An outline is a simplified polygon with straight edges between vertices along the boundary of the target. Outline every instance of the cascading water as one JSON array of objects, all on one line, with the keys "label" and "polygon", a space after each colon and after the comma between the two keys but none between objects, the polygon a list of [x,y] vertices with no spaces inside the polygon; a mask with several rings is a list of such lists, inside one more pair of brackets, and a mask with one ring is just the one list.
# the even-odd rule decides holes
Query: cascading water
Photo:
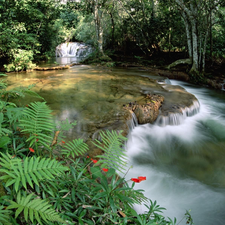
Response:
[{"label": "cascading water", "polygon": [[[135,188],[145,190],[145,195],[165,208],[164,217],[176,217],[180,225],[186,224],[184,217],[186,210],[191,210],[191,214],[196,225],[224,225],[225,217],[225,168],[224,164],[225,158],[225,103],[214,96],[210,96],[213,91],[205,88],[192,87],[183,82],[172,81],[172,84],[185,86],[187,91],[194,94],[199,99],[199,103],[195,103],[191,109],[184,109],[183,114],[177,115],[171,115],[167,118],[161,118],[154,124],[139,125],[133,129],[129,135],[126,147],[127,154],[129,158],[129,165],[133,166],[126,175],[127,180],[133,177],[146,176],[147,180],[135,185]],[[145,206],[134,206],[139,213],[145,211]],[[170,119],[174,116],[176,119]]]},{"label": "cascading water", "polygon": [[[59,64],[65,64],[73,62],[79,62],[79,61],[84,59],[89,55],[90,55],[93,50],[93,48],[89,45],[83,44],[85,43],[71,42],[66,42],[68,43],[63,43],[57,46],[56,49],[56,57],[60,57],[60,61],[61,63]],[[57,58],[58,59],[59,61],[59,58]]]},{"label": "cascading water", "polygon": [[131,116],[132,114],[132,117],[131,122],[130,120],[128,126],[130,131],[132,131],[137,125],[138,127],[138,121],[136,116],[135,113],[132,112]]},{"label": "cascading water", "polygon": [[195,115],[199,112],[200,108],[200,105],[198,101],[194,101],[192,106],[190,107],[180,108],[181,112],[179,113],[169,113],[165,116],[166,115],[159,115],[155,123],[156,124],[160,126],[173,125],[177,125],[182,124],[187,117],[190,117]]}]

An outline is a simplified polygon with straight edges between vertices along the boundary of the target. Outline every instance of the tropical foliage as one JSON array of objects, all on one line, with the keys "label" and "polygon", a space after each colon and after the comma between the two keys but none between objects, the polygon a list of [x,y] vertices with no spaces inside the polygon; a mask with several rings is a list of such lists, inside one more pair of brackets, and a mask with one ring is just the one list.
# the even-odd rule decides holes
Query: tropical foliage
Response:
[{"label": "tropical foliage", "polygon": [[[211,1],[207,0],[197,1],[193,0],[189,1],[183,0],[144,0],[140,1],[134,0],[82,0],[78,1],[62,0],[36,0],[38,1],[26,0],[17,1],[11,0],[0,0],[0,68],[4,65],[7,71],[12,71],[29,70],[35,67],[34,61],[43,60],[55,55],[55,47],[62,42],[79,41],[94,45],[98,51],[100,57],[108,54],[111,58],[126,56],[135,60],[137,56],[142,58],[141,62],[150,63],[161,65],[174,61],[173,58],[167,61],[167,52],[170,59],[173,52],[177,52],[184,53],[178,55],[190,59],[187,68],[198,75],[200,71],[203,75],[212,64],[205,65],[207,61],[219,63],[224,62],[225,52],[224,48],[225,42],[224,34],[225,28],[225,13],[224,9],[225,5],[223,0]],[[158,59],[161,54],[165,57],[163,59],[151,61],[153,59]]]},{"label": "tropical foliage", "polygon": [[[6,91],[6,86],[3,82],[0,90],[1,102],[1,131],[0,148],[1,152],[0,159],[0,224],[51,224],[129,224],[176,224],[176,219],[165,218],[162,214],[163,208],[145,197],[143,190],[133,189],[136,183],[144,182],[147,178],[143,176],[126,181],[124,177],[117,175],[116,169],[124,170],[125,163],[119,166],[120,158],[125,162],[126,160],[123,150],[122,145],[126,139],[120,133],[107,131],[101,133],[101,140],[93,142],[106,154],[99,156],[100,160],[93,159],[87,156],[88,151],[88,147],[84,141],[80,139],[71,141],[62,141],[63,136],[59,133],[69,129],[73,126],[66,121],[57,125],[50,125],[54,123],[51,116],[51,111],[45,102],[34,102],[25,107],[18,108],[16,104],[7,102],[13,97],[20,98],[20,94],[14,96],[15,90]],[[146,204],[148,211],[142,214],[138,214],[133,208],[133,204]],[[188,213],[188,221],[192,223],[190,215]],[[32,93],[29,89],[28,93]]]},{"label": "tropical foliage", "polygon": [[98,140],[94,143],[93,144],[100,148],[105,154],[101,156],[97,156],[102,159],[100,159],[99,163],[102,163],[101,167],[105,167],[105,166],[113,168],[121,172],[125,170],[126,170],[126,164],[127,160],[126,155],[123,151],[123,144],[126,140],[126,138],[121,135],[122,131],[121,130],[118,134],[115,130],[111,132],[107,131],[105,132],[100,132],[101,142]]}]

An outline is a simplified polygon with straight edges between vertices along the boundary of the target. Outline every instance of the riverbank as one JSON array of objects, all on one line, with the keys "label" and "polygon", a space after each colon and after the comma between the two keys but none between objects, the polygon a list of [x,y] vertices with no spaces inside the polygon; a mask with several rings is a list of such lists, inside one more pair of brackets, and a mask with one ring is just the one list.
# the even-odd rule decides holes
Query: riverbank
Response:
[{"label": "riverbank", "polygon": [[187,58],[187,54],[184,52],[159,52],[147,58],[146,55],[125,55],[121,52],[116,52],[118,53],[109,54],[108,57],[102,57],[97,54],[90,57],[83,62],[84,64],[93,65],[98,67],[102,67],[108,70],[113,67],[123,67],[127,68],[131,67],[135,67],[141,70],[148,71],[154,75],[159,75],[170,79],[174,79],[184,81],[211,88],[224,91],[225,79],[225,59],[214,58],[211,60],[206,60],[206,74],[199,74],[199,76],[192,76],[187,73],[191,70],[190,65],[186,64],[180,64],[174,67],[169,69],[167,66],[178,60]]},{"label": "riverbank", "polygon": [[[167,69],[169,64],[165,64],[164,66],[160,65],[161,61],[157,66],[157,62],[155,65],[154,61],[148,64],[147,65],[146,60],[142,61],[134,61],[128,60],[130,61],[114,61],[110,63],[108,62],[98,63],[94,63],[94,65],[104,67],[108,69],[111,68],[107,65],[115,65],[119,67],[123,67],[127,68],[131,67],[135,67],[141,70],[145,71],[149,71],[151,74],[178,80],[185,81],[202,86],[211,88],[223,91],[225,91],[225,63],[221,63],[220,67],[219,65],[215,63],[214,67],[210,67],[208,64],[208,71],[204,76],[200,74],[198,77],[193,77],[188,74],[188,66],[181,65],[171,69]],[[166,62],[169,63],[170,61]]]}]

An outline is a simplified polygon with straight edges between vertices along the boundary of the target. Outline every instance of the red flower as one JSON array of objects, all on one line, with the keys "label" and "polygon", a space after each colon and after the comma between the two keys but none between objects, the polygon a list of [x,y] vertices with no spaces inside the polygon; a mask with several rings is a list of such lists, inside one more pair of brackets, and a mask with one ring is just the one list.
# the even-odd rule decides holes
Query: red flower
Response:
[{"label": "red flower", "polygon": [[40,139],[36,139],[36,143],[38,140]]},{"label": "red flower", "polygon": [[141,181],[147,180],[146,179],[146,177],[140,176],[137,178]]},{"label": "red flower", "polygon": [[140,183],[140,180],[136,178],[131,178],[131,180],[137,183]]},{"label": "red flower", "polygon": [[30,151],[34,153],[35,152],[34,149],[30,148],[29,149]]},{"label": "red flower", "polygon": [[108,172],[108,169],[106,168],[101,169],[105,172]]},{"label": "red flower", "polygon": [[131,180],[137,183],[141,183],[139,182],[146,180],[146,177],[140,176],[137,178],[131,178]]},{"label": "red flower", "polygon": [[29,107],[27,104],[26,107]]},{"label": "red flower", "polygon": [[88,155],[87,158],[90,158]]},{"label": "red flower", "polygon": [[99,161],[92,159],[91,159],[93,163],[97,163]]},{"label": "red flower", "polygon": [[62,141],[63,144],[65,144],[65,141]]}]

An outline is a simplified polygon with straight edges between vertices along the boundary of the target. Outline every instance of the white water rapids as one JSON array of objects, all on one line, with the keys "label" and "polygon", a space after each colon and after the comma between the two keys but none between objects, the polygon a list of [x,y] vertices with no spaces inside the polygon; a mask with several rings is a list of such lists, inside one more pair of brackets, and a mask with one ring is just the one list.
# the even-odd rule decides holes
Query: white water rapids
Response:
[{"label": "white water rapids", "polygon": [[[189,117],[181,117],[179,124],[169,125],[161,126],[154,124],[139,125],[131,131],[126,145],[126,149],[129,160],[129,166],[133,166],[126,176],[126,180],[140,176],[146,176],[148,180],[135,184],[135,188],[145,190],[145,195],[152,200],[157,200],[158,205],[167,208],[163,215],[166,217],[176,217],[179,224],[186,224],[184,217],[185,211],[189,209],[195,225],[221,225],[225,224],[225,126],[225,109],[224,96],[206,88],[191,86],[184,82],[172,81],[172,84],[183,86],[189,92],[195,95],[198,99],[200,103],[200,110],[196,115]],[[145,206],[136,206],[135,209],[139,212],[145,212]]]}]

